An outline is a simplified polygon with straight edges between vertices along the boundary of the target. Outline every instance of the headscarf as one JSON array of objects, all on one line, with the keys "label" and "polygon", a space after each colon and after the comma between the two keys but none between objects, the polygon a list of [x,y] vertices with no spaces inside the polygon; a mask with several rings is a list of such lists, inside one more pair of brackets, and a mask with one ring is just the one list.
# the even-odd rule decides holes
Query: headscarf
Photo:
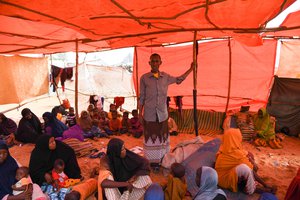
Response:
[{"label": "headscarf", "polygon": [[78,122],[79,125],[84,132],[89,131],[91,130],[92,126],[92,120],[89,113],[86,111],[82,111],[79,119]]},{"label": "headscarf", "polygon": [[257,112],[261,111],[263,113],[263,117],[261,119],[258,114],[258,112],[254,117],[254,123],[255,129],[257,132],[258,136],[267,140],[268,140],[275,136],[275,131],[273,125],[270,120],[270,116],[267,112],[266,108],[262,108]]},{"label": "headscarf", "polygon": [[[16,137],[17,140],[25,143],[35,143],[38,137],[42,134],[42,130],[41,123],[37,116],[33,113],[32,113],[30,109],[26,108],[21,111],[22,117],[22,119],[20,120],[17,132]],[[30,119],[26,119],[25,116],[31,113],[32,114],[32,118]]]},{"label": "headscarf", "polygon": [[45,112],[43,115],[43,118],[47,118],[48,120],[49,121],[45,122],[45,127],[51,127],[51,135],[56,138],[57,137],[61,137],[64,131],[68,129],[68,128],[65,124],[60,121],[49,112]]},{"label": "headscarf", "polygon": [[81,178],[81,172],[79,167],[77,161],[74,150],[70,147],[62,142],[56,140],[56,147],[53,151],[49,149],[49,141],[51,136],[47,135],[43,135],[38,138],[36,145],[31,154],[29,165],[30,175],[33,181],[34,182],[40,185],[45,181],[44,177],[45,173],[50,172],[53,168],[54,162],[58,159],[62,159],[65,163],[65,167],[64,171],[69,178]]},{"label": "headscarf", "polygon": [[278,199],[274,194],[270,193],[262,193],[259,199],[260,200],[278,200]]},{"label": "headscarf", "polygon": [[114,138],[109,141],[107,148],[107,154],[109,161],[110,170],[112,173],[115,181],[127,181],[133,176],[149,175],[150,173],[150,168],[148,160],[126,149],[126,154],[125,158],[121,158],[120,156],[122,147],[124,145],[124,141],[121,141],[123,140],[116,138]]},{"label": "headscarf", "polygon": [[230,128],[224,131],[223,140],[218,153],[217,152],[217,157],[216,161],[215,168],[218,174],[219,180],[219,185],[223,188],[229,189],[234,192],[237,192],[238,190],[237,186],[238,178],[235,168],[241,164],[245,164],[253,170],[253,166],[246,155],[249,153],[242,148],[242,137],[241,133],[239,129]]},{"label": "headscarf", "polygon": [[290,184],[285,197],[285,200],[299,200],[300,198],[300,169],[299,167],[297,174],[294,178]]},{"label": "headscarf", "polygon": [[149,186],[149,187],[146,191],[144,196],[144,200],[164,200],[164,193],[161,186],[158,184],[157,183],[153,183],[153,184]]},{"label": "headscarf", "polygon": [[10,194],[12,194],[12,190],[11,186],[16,183],[15,174],[16,176],[16,171],[18,167],[17,163],[14,158],[10,155],[8,148],[6,144],[2,142],[0,142],[0,150],[6,149],[4,150],[6,150],[8,154],[6,160],[2,163],[0,163],[0,199],[2,199],[5,195]]},{"label": "headscarf", "polygon": [[0,124],[0,135],[2,134],[6,135],[10,135],[12,133],[16,133],[17,128],[17,124],[12,120],[8,118],[2,113],[0,113],[0,117],[2,120],[2,122]]},{"label": "headscarf", "polygon": [[226,195],[223,190],[217,188],[218,182],[218,177],[217,173],[213,168],[205,166],[202,166],[202,171],[200,183],[200,187],[198,192],[195,198],[195,200],[211,200],[215,198],[218,194],[221,194],[225,196],[226,198]]}]

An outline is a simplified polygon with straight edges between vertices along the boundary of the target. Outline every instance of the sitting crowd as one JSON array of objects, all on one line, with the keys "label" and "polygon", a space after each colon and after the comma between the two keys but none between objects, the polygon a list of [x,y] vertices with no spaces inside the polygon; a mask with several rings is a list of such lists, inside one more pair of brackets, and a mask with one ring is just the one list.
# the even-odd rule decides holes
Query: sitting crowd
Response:
[{"label": "sitting crowd", "polygon": [[[40,200],[53,199],[62,199],[73,200],[85,199],[97,190],[97,199],[120,200],[140,199],[175,200],[184,199],[188,197],[198,200],[222,200],[227,199],[226,191],[235,192],[241,192],[247,195],[255,193],[262,193],[262,198],[265,194],[275,199],[276,187],[266,184],[258,174],[258,169],[253,154],[243,149],[242,144],[243,137],[240,130],[236,128],[229,128],[224,131],[222,142],[214,156],[214,164],[210,166],[202,165],[191,171],[188,167],[189,162],[175,163],[171,165],[167,183],[161,184],[153,183],[150,174],[151,170],[149,160],[127,149],[123,140],[116,138],[109,139],[105,156],[101,157],[98,178],[83,180],[74,150],[62,141],[71,138],[75,138],[82,142],[85,138],[104,137],[109,137],[113,135],[127,134],[139,138],[143,133],[143,126],[139,119],[137,110],[133,110],[131,120],[128,112],[124,112],[123,116],[118,113],[113,103],[107,113],[90,105],[87,110],[81,112],[79,119],[76,119],[73,108],[69,108],[69,112],[65,113],[56,108],[51,112],[44,112],[43,117],[45,123],[44,128],[37,116],[27,108],[22,110],[22,118],[18,126],[4,115],[0,115],[0,127],[2,138],[0,142],[0,200],[23,199],[36,199]],[[25,143],[35,143],[35,147],[31,153],[28,167],[21,166],[9,153],[9,146],[14,143],[14,138],[18,141]],[[257,137],[264,138],[269,142],[273,137],[273,133],[266,131],[263,115],[260,110],[253,123],[260,124],[261,130],[257,130]],[[299,178],[295,177],[286,195],[286,199],[299,199]],[[190,193],[188,187],[195,184],[198,192]],[[191,174],[195,177],[191,180],[185,177]],[[66,119],[62,120],[62,115],[66,115]],[[195,158],[191,161],[195,164]]]}]

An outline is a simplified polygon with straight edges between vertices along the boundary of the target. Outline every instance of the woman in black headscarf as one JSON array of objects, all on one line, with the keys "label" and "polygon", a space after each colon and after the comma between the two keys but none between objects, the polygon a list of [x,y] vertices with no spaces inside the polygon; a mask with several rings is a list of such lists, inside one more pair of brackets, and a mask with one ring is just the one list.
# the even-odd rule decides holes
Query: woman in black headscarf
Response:
[{"label": "woman in black headscarf", "polygon": [[[118,188],[121,193],[123,193],[125,189],[132,190],[129,195],[129,199],[140,199],[144,194],[147,187],[151,185],[152,182],[149,175],[150,173],[150,166],[148,160],[138,155],[133,152],[126,149],[123,140],[116,138],[114,138],[109,141],[107,148],[107,154],[109,169],[113,176],[113,180],[105,179],[101,184],[102,188]],[[123,183],[127,183],[125,182],[133,184],[131,186]]]},{"label": "woman in black headscarf", "polygon": [[19,141],[25,143],[35,143],[38,137],[42,134],[42,130],[41,123],[37,116],[33,113],[32,113],[30,109],[26,108],[21,111],[22,117],[22,118],[19,123],[17,131],[16,138]]},{"label": "woman in black headscarf", "polygon": [[29,165],[29,169],[32,180],[36,183],[40,185],[44,182],[50,183],[52,182],[51,173],[49,173],[53,168],[54,163],[56,159],[61,159],[65,162],[65,167],[64,171],[68,177],[76,179],[81,178],[81,172],[77,162],[76,156],[74,150],[70,147],[62,142],[56,140],[52,137],[48,135],[43,135],[38,138],[36,145],[31,154]]},{"label": "woman in black headscarf", "polygon": [[64,124],[64,123],[60,121],[55,117],[54,117],[52,113],[48,112],[45,112],[42,116],[45,122],[45,130],[46,134],[50,135],[56,138],[58,137],[62,137],[63,132],[69,128]]}]

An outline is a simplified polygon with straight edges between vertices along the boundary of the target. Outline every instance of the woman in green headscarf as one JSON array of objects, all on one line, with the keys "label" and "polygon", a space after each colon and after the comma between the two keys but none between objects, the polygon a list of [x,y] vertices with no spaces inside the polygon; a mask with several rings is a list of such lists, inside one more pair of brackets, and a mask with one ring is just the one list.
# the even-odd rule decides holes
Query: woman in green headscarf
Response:
[{"label": "woman in green headscarf", "polygon": [[274,120],[271,119],[269,114],[267,113],[266,108],[260,108],[258,112],[254,117],[254,121],[255,131],[257,132],[257,136],[264,139],[264,140],[268,141],[275,138],[275,124]]},{"label": "woman in green headscarf", "polygon": [[258,138],[253,142],[258,146],[265,146],[269,145],[270,147],[274,149],[283,148],[283,147],[281,143],[281,139],[280,138],[276,138],[275,131],[275,121],[267,112],[265,108],[261,108],[258,112],[254,117],[254,122],[255,130],[257,134]]}]

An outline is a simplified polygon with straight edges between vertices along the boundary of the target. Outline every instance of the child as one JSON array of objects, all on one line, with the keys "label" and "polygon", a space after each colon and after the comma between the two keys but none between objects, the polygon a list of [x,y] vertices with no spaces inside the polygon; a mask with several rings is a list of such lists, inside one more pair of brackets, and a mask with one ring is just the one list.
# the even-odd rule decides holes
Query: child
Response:
[{"label": "child", "polygon": [[179,163],[173,163],[171,166],[171,172],[168,178],[168,181],[167,186],[165,190],[165,200],[182,199],[183,199],[187,192],[187,185],[185,179],[185,170],[184,166]]},{"label": "child", "polygon": [[172,119],[169,115],[168,122],[169,134],[172,135],[177,136],[178,134],[177,129],[178,131],[177,125],[173,118]]},{"label": "child", "polygon": [[74,185],[79,182],[80,182],[80,179],[69,179],[67,175],[64,173],[64,169],[65,165],[63,160],[61,159],[57,159],[54,163],[54,167],[52,171],[52,176],[54,183],[53,182],[53,187],[57,190],[61,189],[59,188],[65,188]]},{"label": "child", "polygon": [[70,107],[69,109],[69,113],[67,114],[66,123],[69,127],[71,127],[75,125],[76,125],[76,117],[75,112],[73,107]]},{"label": "child", "polygon": [[122,121],[121,122],[121,126],[122,124],[120,131],[121,134],[127,133],[129,132],[131,128],[130,121],[128,117],[129,113],[128,112],[124,112],[123,115]]},{"label": "child", "polygon": [[103,133],[107,133],[108,135],[112,135],[112,132],[109,127],[109,121],[107,117],[106,118],[106,113],[107,112],[103,111],[100,113],[100,117],[98,126],[102,134]]},{"label": "child", "polygon": [[112,111],[112,118],[109,123],[109,126],[110,130],[118,135],[121,127],[121,121],[118,117],[118,114],[116,110]]},{"label": "child", "polygon": [[130,119],[131,129],[130,131],[135,138],[138,138],[142,136],[143,132],[143,127],[139,119],[138,114],[138,110],[135,109],[133,110],[132,111],[133,118]]},{"label": "child", "polygon": [[26,194],[26,191],[30,191],[31,186],[32,188],[32,194],[31,199],[29,196],[25,197],[29,199],[40,200],[46,200],[48,199],[37,184],[33,184],[29,175],[29,168],[27,167],[19,167],[16,172],[16,177],[15,177],[18,182],[14,185],[12,185],[13,193],[13,195],[17,195],[25,191]]},{"label": "child", "polygon": [[13,195],[17,195],[21,193],[27,189],[28,185],[32,184],[32,182],[29,176],[29,168],[27,167],[19,167],[16,172],[16,180],[18,180],[18,182],[14,185],[12,185],[13,193]]}]

